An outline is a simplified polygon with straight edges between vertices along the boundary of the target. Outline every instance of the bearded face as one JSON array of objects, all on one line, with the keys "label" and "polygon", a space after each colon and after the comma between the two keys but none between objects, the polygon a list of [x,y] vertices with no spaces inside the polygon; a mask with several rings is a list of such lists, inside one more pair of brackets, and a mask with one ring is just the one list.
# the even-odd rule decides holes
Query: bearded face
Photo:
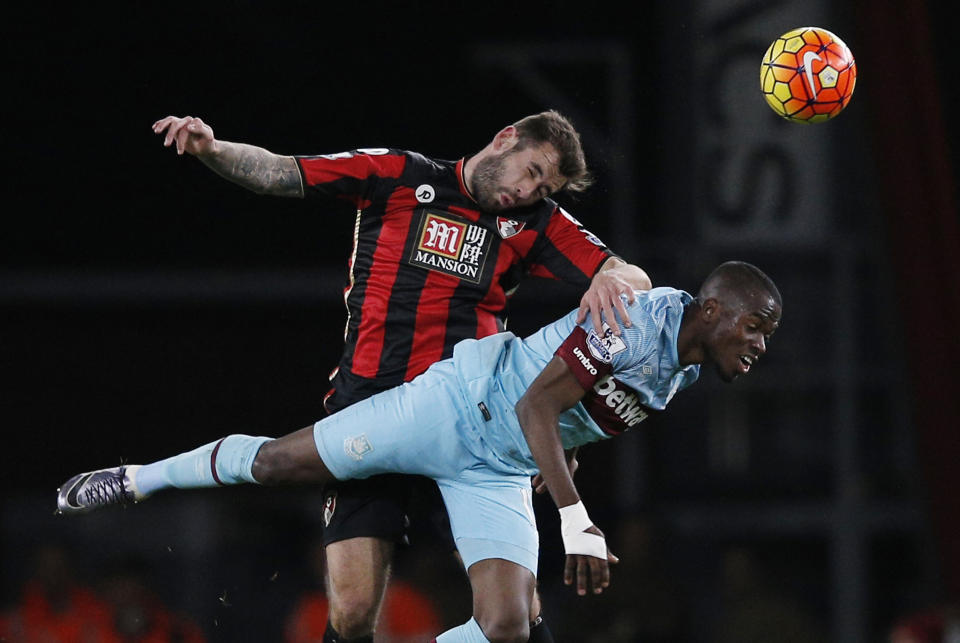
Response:
[{"label": "bearded face", "polygon": [[486,211],[496,212],[531,205],[561,189],[566,181],[558,172],[558,157],[551,144],[533,145],[519,144],[494,155],[480,159],[473,171],[470,188],[478,204]]},{"label": "bearded face", "polygon": [[507,189],[503,184],[503,178],[506,172],[507,158],[516,153],[511,149],[500,155],[488,157],[480,160],[474,170],[472,187],[475,198],[482,209],[489,211],[498,211],[504,209],[501,196]]}]

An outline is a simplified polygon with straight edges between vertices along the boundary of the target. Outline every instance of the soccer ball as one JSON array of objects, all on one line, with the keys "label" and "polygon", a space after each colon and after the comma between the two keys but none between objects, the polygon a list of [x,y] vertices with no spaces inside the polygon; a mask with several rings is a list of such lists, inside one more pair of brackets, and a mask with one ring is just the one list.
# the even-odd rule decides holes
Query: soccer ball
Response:
[{"label": "soccer ball", "polygon": [[763,57],[760,72],[761,89],[768,104],[778,115],[793,122],[814,123],[826,121],[840,113],[849,102],[855,87],[857,71],[852,53],[843,41],[828,30],[816,27],[802,27],[787,32],[772,42]]}]

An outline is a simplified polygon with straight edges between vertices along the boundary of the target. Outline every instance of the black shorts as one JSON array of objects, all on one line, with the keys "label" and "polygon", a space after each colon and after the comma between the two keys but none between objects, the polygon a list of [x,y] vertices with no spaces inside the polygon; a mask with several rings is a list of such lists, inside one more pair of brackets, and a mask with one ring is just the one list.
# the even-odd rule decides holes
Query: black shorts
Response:
[{"label": "black shorts", "polygon": [[324,545],[357,537],[375,537],[403,544],[424,540],[435,546],[446,548],[452,552],[455,548],[448,519],[439,489],[435,481],[421,476],[390,474],[357,480],[335,481],[324,487],[322,517]]},{"label": "black shorts", "polygon": [[[374,537],[408,545],[412,541],[430,540],[433,545],[454,551],[455,547],[443,500],[435,481],[422,476],[393,474],[385,474],[364,479],[330,482],[324,486],[322,516],[324,545],[357,537]],[[326,396],[324,404],[329,414],[386,388],[385,382],[360,378],[341,370],[337,378],[337,388]]]}]

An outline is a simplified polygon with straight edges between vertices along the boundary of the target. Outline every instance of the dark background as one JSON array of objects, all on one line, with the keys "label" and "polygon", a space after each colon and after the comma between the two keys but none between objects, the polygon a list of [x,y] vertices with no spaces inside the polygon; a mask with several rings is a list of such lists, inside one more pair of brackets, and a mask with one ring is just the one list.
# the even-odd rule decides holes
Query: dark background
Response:
[{"label": "dark background", "polygon": [[[358,147],[400,147],[451,160],[478,150],[506,123],[557,104],[525,75],[484,59],[512,47],[534,46],[556,58],[533,62],[572,108],[599,183],[587,195],[563,204],[625,258],[647,268],[655,282],[694,290],[706,269],[733,254],[767,268],[785,294],[784,324],[756,375],[731,394],[710,375],[641,432],[585,451],[577,480],[596,520],[616,539],[625,558],[649,539],[659,567],[625,570],[613,578],[647,605],[658,582],[683,620],[672,640],[721,640],[745,600],[736,587],[755,569],[790,608],[769,617],[777,628],[820,631],[829,640],[880,640],[897,617],[944,600],[959,583],[955,537],[956,392],[957,216],[954,204],[955,44],[942,3],[831,3],[831,24],[858,56],[859,87],[847,111],[816,132],[830,132],[829,236],[817,243],[718,243],[697,227],[696,174],[686,163],[698,141],[687,117],[710,106],[712,84],[692,53],[715,38],[693,1],[646,7],[634,18],[613,7],[566,2],[475,5],[464,3],[208,3],[198,6],[51,7],[35,3],[9,7],[3,24],[5,195],[0,234],[0,421],[3,427],[2,599],[13,606],[36,545],[53,540],[70,548],[80,576],[94,584],[105,564],[131,553],[150,562],[155,587],[171,604],[192,614],[215,640],[274,640],[294,594],[313,582],[301,561],[319,520],[315,490],[243,489],[165,497],[123,512],[67,520],[53,517],[54,489],[69,475],[89,468],[158,459],[233,432],[278,435],[315,421],[341,346],[344,315],[340,298],[353,221],[310,202],[257,196],[213,176],[195,160],[163,148],[149,126],[166,114],[201,116],[221,138],[257,144],[277,153],[330,153]],[[542,583],[558,641],[585,640],[557,578],[562,559],[552,507],[541,501]],[[400,570],[451,602],[451,623],[465,620],[465,583],[426,545],[404,553]],[[577,305],[578,293],[550,284],[525,284],[514,299],[511,326],[524,333]],[[618,132],[617,92],[586,52],[616,46],[630,73],[629,141],[589,136]],[[610,189],[629,151],[633,207],[625,214]],[[803,3],[716,2],[736,16]],[[754,75],[741,79],[744,94],[762,102]],[[616,597],[589,605],[609,622]]]}]

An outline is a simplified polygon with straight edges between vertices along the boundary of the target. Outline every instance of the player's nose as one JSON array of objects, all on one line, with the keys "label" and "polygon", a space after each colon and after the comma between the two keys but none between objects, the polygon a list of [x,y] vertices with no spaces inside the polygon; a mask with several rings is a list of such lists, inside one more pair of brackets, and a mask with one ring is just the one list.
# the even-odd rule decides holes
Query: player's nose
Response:
[{"label": "player's nose", "polygon": [[766,346],[764,338],[761,335],[758,340],[754,342],[754,346],[758,352],[758,355],[762,355],[766,353]]}]

